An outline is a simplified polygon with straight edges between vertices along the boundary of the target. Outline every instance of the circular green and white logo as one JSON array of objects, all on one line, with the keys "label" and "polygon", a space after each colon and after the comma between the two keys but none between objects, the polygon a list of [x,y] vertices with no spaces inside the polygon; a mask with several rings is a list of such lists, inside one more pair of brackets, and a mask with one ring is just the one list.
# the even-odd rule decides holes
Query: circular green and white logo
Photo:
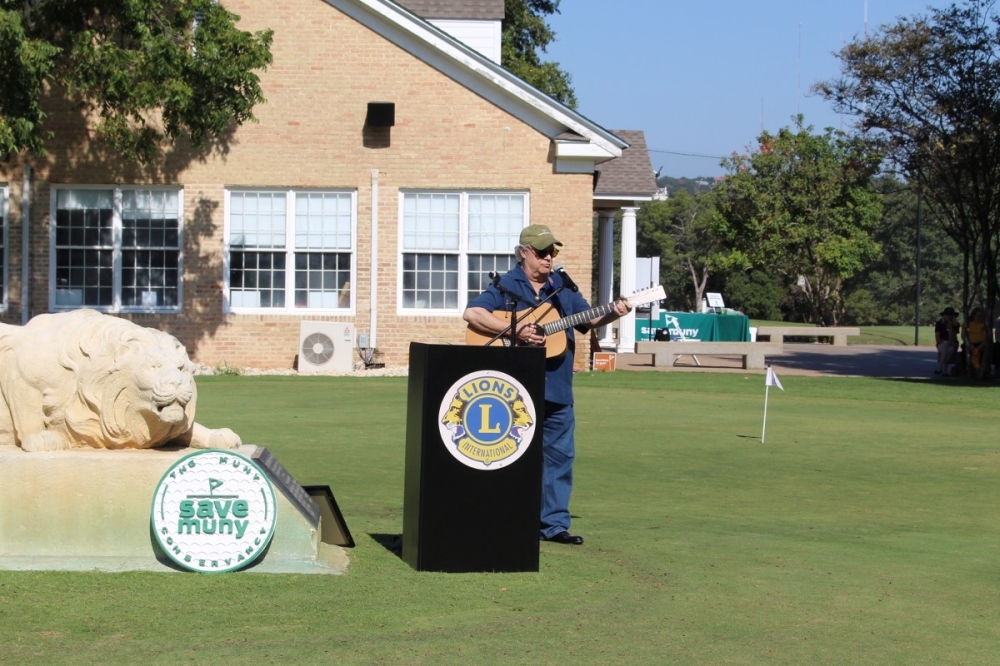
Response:
[{"label": "circular green and white logo", "polygon": [[276,524],[276,501],[273,489],[265,473],[249,458],[229,451],[203,450],[183,456],[166,471],[156,488],[152,504],[151,525],[159,545],[167,556],[180,567],[199,572],[221,572],[237,570],[248,565],[259,557],[270,542]]}]

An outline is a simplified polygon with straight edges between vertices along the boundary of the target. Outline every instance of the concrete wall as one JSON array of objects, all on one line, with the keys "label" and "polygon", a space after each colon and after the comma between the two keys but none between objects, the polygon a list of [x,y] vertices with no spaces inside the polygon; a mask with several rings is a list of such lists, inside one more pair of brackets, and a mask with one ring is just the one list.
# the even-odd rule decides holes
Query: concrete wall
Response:
[{"label": "concrete wall", "polygon": [[[0,446],[0,570],[131,570],[170,571],[178,568],[159,550],[150,529],[150,511],[155,490],[167,469],[191,450],[140,450],[116,451],[85,449],[29,454],[14,446]],[[268,549],[251,565],[250,570],[275,573],[343,573],[349,564],[345,549],[321,542],[317,529],[275,488],[277,517],[275,531]],[[239,450],[247,457],[253,456],[254,446]]]}]

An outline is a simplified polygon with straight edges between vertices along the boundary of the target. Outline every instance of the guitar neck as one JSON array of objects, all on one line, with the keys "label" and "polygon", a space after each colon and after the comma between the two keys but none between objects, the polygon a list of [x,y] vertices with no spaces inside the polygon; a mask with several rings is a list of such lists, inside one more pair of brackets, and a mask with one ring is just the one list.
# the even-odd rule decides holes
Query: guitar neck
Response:
[{"label": "guitar neck", "polygon": [[545,334],[549,335],[581,324],[586,323],[595,318],[604,316],[614,311],[615,303],[612,302],[547,323],[542,325]]},{"label": "guitar neck", "polygon": [[[602,317],[613,312],[618,301],[614,301],[548,323],[540,324],[546,335],[550,335],[581,324],[588,323],[593,319]],[[632,307],[666,298],[663,286],[657,286],[636,293],[629,297],[620,299],[629,303]]]}]

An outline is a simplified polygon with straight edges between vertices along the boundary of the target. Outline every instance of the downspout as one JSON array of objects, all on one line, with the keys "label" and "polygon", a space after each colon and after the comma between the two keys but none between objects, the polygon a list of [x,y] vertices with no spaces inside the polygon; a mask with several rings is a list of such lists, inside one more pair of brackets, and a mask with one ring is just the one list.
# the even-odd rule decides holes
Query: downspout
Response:
[{"label": "downspout", "polygon": [[21,221],[22,235],[21,264],[22,268],[21,283],[21,324],[26,325],[29,319],[29,292],[30,270],[29,262],[30,256],[30,216],[31,194],[31,166],[25,161],[23,170],[22,191],[22,217]]},{"label": "downspout", "polygon": [[369,338],[369,349],[372,354],[377,347],[377,313],[378,275],[378,231],[379,209],[379,169],[372,169],[371,176],[372,201],[371,206],[371,246],[370,269],[370,309]]}]

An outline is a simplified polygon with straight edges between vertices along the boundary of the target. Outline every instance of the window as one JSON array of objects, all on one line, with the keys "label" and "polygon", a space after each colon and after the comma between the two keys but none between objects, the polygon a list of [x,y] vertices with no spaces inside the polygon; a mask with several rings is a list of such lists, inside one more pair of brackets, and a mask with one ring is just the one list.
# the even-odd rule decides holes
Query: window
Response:
[{"label": "window", "polygon": [[228,251],[227,290],[229,311],[255,311],[350,310],[353,306],[351,285],[353,281],[356,210],[356,198],[354,192],[270,191],[233,191],[227,192],[227,235]]},{"label": "window", "polygon": [[402,221],[401,226],[402,270],[400,284],[401,310],[436,310],[459,311],[488,285],[490,272],[506,273],[516,262],[513,252],[521,230],[528,222],[528,197],[526,193],[439,193],[405,192],[401,194]]},{"label": "window", "polygon": [[52,309],[91,307],[107,311],[181,311],[182,224],[182,194],[179,190],[146,188],[59,189],[53,198],[52,248],[54,257],[52,264],[53,292],[51,299]]}]

